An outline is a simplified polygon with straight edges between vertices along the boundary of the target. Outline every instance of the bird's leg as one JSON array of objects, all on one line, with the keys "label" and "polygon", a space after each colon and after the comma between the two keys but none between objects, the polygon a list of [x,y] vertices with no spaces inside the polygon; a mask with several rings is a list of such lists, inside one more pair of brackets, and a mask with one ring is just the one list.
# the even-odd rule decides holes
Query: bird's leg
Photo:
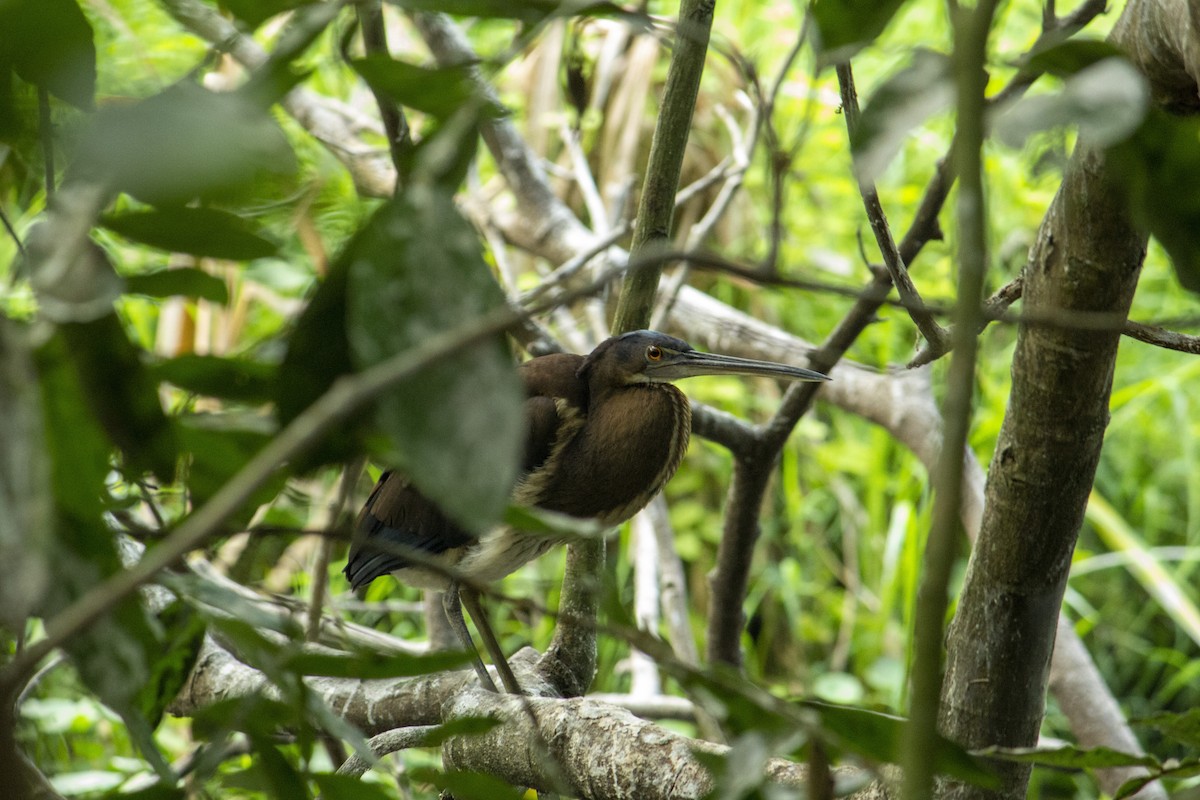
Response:
[{"label": "bird's leg", "polygon": [[462,594],[461,598],[472,618],[493,663],[508,694],[523,695],[524,692],[517,681],[508,663],[488,620],[487,616],[480,602],[478,593],[472,589],[462,587]]},{"label": "bird's leg", "polygon": [[498,693],[498,689],[484,665],[467,628],[464,620],[459,585],[456,581],[451,581],[443,595],[443,606],[448,620],[464,649],[471,657],[473,666],[483,687],[491,692]]}]

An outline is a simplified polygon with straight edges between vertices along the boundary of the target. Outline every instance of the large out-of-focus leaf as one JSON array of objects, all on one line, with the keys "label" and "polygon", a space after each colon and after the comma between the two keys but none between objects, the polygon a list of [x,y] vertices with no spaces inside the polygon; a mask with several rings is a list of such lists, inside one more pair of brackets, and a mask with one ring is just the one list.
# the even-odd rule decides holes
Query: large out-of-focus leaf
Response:
[{"label": "large out-of-focus leaf", "polygon": [[188,354],[150,365],[150,372],[154,379],[169,382],[186,391],[207,396],[250,403],[266,403],[271,399],[277,377],[278,369],[275,365],[241,358],[229,358],[207,355]]},{"label": "large out-of-focus leaf", "polygon": [[228,288],[225,282],[216,276],[196,268],[187,267],[174,269],[165,269],[125,277],[125,292],[131,294],[139,294],[151,297],[162,298],[173,296],[191,297],[221,304],[228,303]]},{"label": "large out-of-focus leaf", "polygon": [[1031,53],[1023,68],[1040,73],[1046,73],[1065,78],[1106,59],[1122,55],[1122,50],[1108,41],[1079,38],[1057,43],[1047,47],[1040,48]]},{"label": "large out-of-focus leaf", "polygon": [[1107,155],[1110,171],[1127,197],[1136,220],[1163,245],[1171,259],[1180,284],[1192,292],[1200,293],[1200,238],[1195,234],[1200,228],[1200,192],[1195,191],[1200,182],[1200,119],[1177,117],[1153,108],[1133,136],[1108,148]]},{"label": "large out-of-focus leaf", "polygon": [[[176,431],[182,450],[189,456],[188,483],[193,503],[198,506],[204,503],[233,477],[271,438],[273,432],[263,418],[237,414],[205,415],[197,414],[177,420]],[[283,471],[279,471],[253,494],[245,506],[238,513],[231,524],[244,524],[257,506],[268,501],[278,493],[287,477]]]},{"label": "large out-of-focus leaf", "polygon": [[68,323],[59,327],[80,377],[91,409],[111,439],[125,454],[133,469],[152,471],[162,479],[169,480],[173,477],[178,448],[171,428],[161,406],[156,385],[141,361],[138,349],[130,342],[115,313],[84,323]]},{"label": "large out-of-focus leaf", "polygon": [[[413,376],[379,401],[379,422],[396,448],[389,456],[408,473],[419,489],[460,523],[476,529],[495,522],[505,510],[516,472],[523,435],[523,391],[502,335],[465,348]],[[349,337],[354,357],[363,367],[376,364],[417,345],[436,334],[449,331],[506,302],[482,257],[476,231],[459,215],[449,189],[422,184],[381,208],[343,256],[349,266]]]},{"label": "large out-of-focus leaf", "polygon": [[164,641],[158,656],[150,665],[150,678],[141,686],[135,699],[137,707],[152,729],[157,726],[167,706],[178,695],[190,675],[202,645],[206,629],[205,621],[195,610],[181,600],[175,600],[158,614],[158,620],[164,633]]},{"label": "large out-of-focus leaf", "polygon": [[50,469],[45,444],[39,387],[25,327],[0,316],[0,439],[4,444],[0,451],[0,621],[15,631],[38,604],[48,587],[51,565],[53,523]]},{"label": "large out-of-focus leaf", "polygon": [[[444,119],[476,100],[478,94],[471,76],[471,68],[466,65],[432,68],[422,67],[396,60],[380,54],[352,60],[351,65],[373,89],[386,95],[401,105]],[[493,114],[501,110],[493,107]]]},{"label": "large out-of-focus leaf", "polygon": [[860,181],[871,182],[880,174],[896,154],[913,129],[921,124],[929,117],[949,107],[953,101],[955,89],[950,60],[945,54],[919,48],[913,54],[910,65],[891,76],[875,91],[864,108],[851,145],[856,172]]},{"label": "large out-of-focus leaf", "polygon": [[1152,756],[1127,753],[1104,747],[1084,749],[1068,745],[1055,748],[1004,748],[996,747],[985,749],[982,753],[989,756],[1006,760],[1036,764],[1060,768],[1087,769],[1142,766],[1151,768],[1158,767],[1159,761]]},{"label": "large out-of-focus leaf", "polygon": [[319,789],[323,800],[391,800],[393,795],[378,785],[367,782],[356,776],[336,774],[326,774],[322,773],[311,776]]},{"label": "large out-of-focus leaf", "polygon": [[459,16],[489,18],[505,18],[516,19],[529,24],[537,23],[553,15],[565,15],[615,13],[621,10],[612,3],[589,0],[574,2],[559,0],[397,0],[396,4],[411,10],[438,12]]},{"label": "large out-of-focus leaf", "polygon": [[470,658],[465,653],[454,651],[444,651],[426,654],[413,654],[391,653],[384,659],[375,654],[356,656],[302,652],[291,656],[283,662],[283,668],[304,675],[313,675],[330,677],[367,679],[409,677],[439,672],[465,665]]},{"label": "large out-of-focus leaf", "polygon": [[524,792],[491,775],[466,771],[445,772],[427,767],[411,769],[412,777],[416,780],[427,782],[446,791],[458,800],[522,800]]},{"label": "large out-of-focus leaf", "polygon": [[7,78],[7,69],[11,69],[24,80],[82,109],[90,109],[93,103],[96,75],[96,58],[92,29],[75,0],[6,0],[0,3],[0,76]]},{"label": "large out-of-focus leaf", "polygon": [[156,206],[181,205],[197,197],[216,198],[232,196],[249,187],[259,175],[289,173],[294,167],[294,158],[282,131],[267,112],[237,92],[214,93],[192,83],[181,83],[136,104],[104,108],[94,118],[78,144],[75,164],[111,182],[113,186]]},{"label": "large out-of-focus leaf", "polygon": [[1200,708],[1193,708],[1180,713],[1160,713],[1140,719],[1135,720],[1135,724],[1154,728],[1162,732],[1165,736],[1200,752]]},{"label": "large out-of-focus leaf", "polygon": [[905,0],[815,0],[812,7],[818,38],[819,61],[823,66],[847,60],[881,34]]},{"label": "large out-of-focus leaf", "polygon": [[[37,351],[37,362],[42,394],[45,439],[51,463],[51,479],[56,515],[54,549],[50,563],[53,573],[48,594],[38,610],[52,628],[54,615],[122,566],[113,543],[113,535],[104,522],[105,481],[109,470],[110,444],[88,408],[86,384],[79,378],[62,336],[54,336]],[[149,725],[139,710],[139,694],[151,676],[150,666],[162,653],[157,624],[152,622],[135,594],[122,600],[115,608],[64,643],[83,681],[101,700],[124,716],[131,730],[145,730]],[[161,763],[161,758],[150,741],[146,756]]]},{"label": "large out-of-focus leaf", "polygon": [[105,216],[102,221],[104,226],[130,239],[168,251],[233,260],[247,260],[276,254],[277,246],[254,231],[243,218],[232,213],[215,209],[180,206],[170,206],[165,208]]},{"label": "large out-of-focus leaf", "polygon": [[[324,281],[320,284],[297,321],[289,337],[286,354],[281,365],[274,393],[275,406],[281,423],[288,424],[329,389],[337,378],[353,371],[346,328],[346,292],[348,265],[344,258],[333,263]],[[360,442],[364,413],[355,415],[310,452],[302,454],[295,460],[299,471],[324,463],[344,460],[362,452],[363,447]]]},{"label": "large out-of-focus leaf", "polygon": [[[822,729],[835,734],[839,743],[860,755],[883,762],[898,763],[901,759],[902,744],[908,724],[903,718],[866,709],[815,701],[805,701],[804,706],[817,712]],[[997,777],[970,754],[955,743],[939,736],[935,745],[934,768],[937,772],[981,787],[992,788],[999,786]]]},{"label": "large out-of-focus leaf", "polygon": [[1125,139],[1140,125],[1149,107],[1151,94],[1146,80],[1136,68],[1123,58],[1108,58],[1085,67],[1068,78],[1060,91],[1049,94],[1026,95],[1000,111],[993,120],[993,130],[999,139],[1010,146],[1019,147],[1033,133],[1069,125],[1077,125],[1081,135],[1094,145],[1104,147]]}]

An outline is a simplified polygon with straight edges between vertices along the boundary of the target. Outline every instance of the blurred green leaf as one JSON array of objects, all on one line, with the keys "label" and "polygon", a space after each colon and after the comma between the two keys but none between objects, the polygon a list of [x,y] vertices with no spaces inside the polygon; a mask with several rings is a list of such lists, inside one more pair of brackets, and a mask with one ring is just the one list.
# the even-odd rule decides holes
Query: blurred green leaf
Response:
[{"label": "blurred green leaf", "polygon": [[0,74],[9,66],[24,80],[81,109],[90,109],[93,104],[96,76],[96,57],[92,27],[74,0],[5,0],[0,6]]},{"label": "blurred green leaf", "polygon": [[1079,38],[1057,43],[1032,51],[1023,68],[1040,73],[1047,73],[1065,78],[1108,58],[1122,56],[1122,50],[1108,41]]},{"label": "blurred green leaf", "polygon": [[[432,68],[421,67],[378,54],[349,61],[351,65],[373,89],[386,95],[399,104],[423,112],[440,119],[446,118],[473,102],[482,102],[472,79],[471,66],[466,65]],[[499,114],[502,109],[493,106],[483,110],[491,115]]]},{"label": "blurred green leaf", "polygon": [[312,775],[312,779],[316,784],[321,794],[322,800],[392,800],[393,795],[377,784],[367,782],[358,777],[349,775],[329,774],[320,773]]},{"label": "blurred green leaf", "polygon": [[183,787],[161,782],[145,788],[127,792],[128,791],[114,790],[104,795],[105,800],[184,800],[186,793]]},{"label": "blurred green leaf", "polygon": [[418,655],[391,653],[384,657],[374,653],[354,656],[301,652],[286,658],[281,667],[299,674],[341,678],[374,679],[408,677],[430,674],[456,668],[469,662],[469,655],[455,650]]},{"label": "blurred green leaf", "polygon": [[280,800],[304,800],[311,797],[308,787],[301,774],[288,760],[268,736],[257,734],[249,734],[255,753],[251,769],[258,771],[263,779],[269,795]]},{"label": "blurred green leaf", "polygon": [[[871,759],[891,763],[900,763],[902,746],[908,723],[904,718],[861,708],[809,700],[802,703],[804,707],[815,711],[819,716],[821,728],[835,735],[839,746]],[[999,788],[999,780],[978,759],[956,744],[939,736],[936,745],[934,768],[937,772],[983,788]]]},{"label": "blurred green leaf", "polygon": [[203,299],[224,305],[228,302],[228,289],[224,281],[213,275],[197,268],[187,268],[167,269],[127,276],[125,278],[125,293],[142,295],[158,298],[181,296]]},{"label": "blurred green leaf", "polygon": [[96,114],[80,139],[74,161],[80,168],[111,182],[113,186],[155,206],[183,205],[195,198],[227,198],[250,188],[261,175],[291,173],[295,160],[283,133],[268,113],[236,92],[214,93],[192,83],[179,83],[159,94],[131,105],[106,107]]},{"label": "blurred green leaf", "polygon": [[950,107],[956,94],[949,56],[925,49],[916,49],[908,66],[891,75],[873,94],[864,108],[851,143],[856,175],[863,182],[873,182],[895,156],[914,128],[922,124],[929,117]]},{"label": "blurred green leaf", "polygon": [[243,217],[217,209],[171,206],[163,208],[102,217],[102,225],[129,239],[168,251],[233,260],[247,260],[274,255],[278,249],[275,244],[254,232]]},{"label": "blurred green leaf", "polygon": [[[287,350],[280,368],[274,395],[275,404],[281,424],[289,423],[330,388],[337,378],[353,371],[346,329],[348,260],[340,256],[331,266],[325,280],[320,284],[300,315],[288,339]],[[303,454],[297,459],[298,472],[320,464],[344,460],[362,452],[361,431],[367,412],[359,412],[335,434],[331,434],[311,452]]]},{"label": "blurred green leaf", "polygon": [[139,688],[135,702],[138,709],[149,725],[150,729],[156,728],[166,708],[177,696],[189,677],[204,639],[206,628],[205,620],[182,600],[175,600],[158,614],[158,621],[164,633],[164,640],[155,660],[151,663],[149,679]]},{"label": "blurred green leaf", "polygon": [[1200,238],[1194,234],[1200,227],[1200,194],[1194,190],[1200,179],[1200,119],[1180,117],[1152,108],[1132,137],[1109,148],[1107,158],[1116,183],[1127,197],[1135,219],[1164,246],[1171,259],[1180,284],[1194,293],[1200,293]]},{"label": "blurred green leaf", "polygon": [[50,580],[54,542],[52,538],[54,525],[50,459],[43,425],[42,402],[29,336],[30,328],[0,316],[0,440],[5,444],[0,450],[0,622],[13,630],[19,629],[44,596]]},{"label": "blurred green leaf", "polygon": [[1180,713],[1160,713],[1133,721],[1137,725],[1149,727],[1159,730],[1163,735],[1200,752],[1200,708],[1193,708]]},{"label": "blurred green leaf", "polygon": [[410,773],[415,780],[429,783],[440,789],[447,791],[458,800],[522,800],[524,792],[493,776],[470,772],[446,772],[426,767],[412,769]]},{"label": "blurred green leaf", "polygon": [[[378,420],[395,448],[387,457],[411,476],[415,486],[457,521],[476,530],[497,521],[507,506],[524,437],[523,390],[503,336],[495,336],[467,348],[418,373],[379,401]],[[506,302],[483,259],[476,231],[457,212],[450,189],[420,184],[381,208],[359,234],[343,258],[349,265],[349,336],[355,358],[363,367],[379,363]]]},{"label": "blurred green leaf", "polygon": [[179,448],[173,430],[163,412],[155,383],[141,360],[141,351],[129,340],[115,312],[90,322],[62,324],[59,329],[67,350],[79,374],[90,408],[110,438],[125,454],[132,469],[152,471],[163,480],[172,480]]},{"label": "blurred green leaf", "polygon": [[1068,125],[1077,125],[1082,136],[1095,146],[1105,147],[1125,139],[1140,125],[1149,107],[1151,97],[1148,84],[1139,71],[1124,58],[1108,58],[1081,69],[1066,79],[1061,91],[1049,94],[1026,95],[998,111],[992,121],[994,134],[1004,143],[1013,147],[1022,146],[1027,138],[1035,133]]},{"label": "blurred green leaf", "polygon": [[1158,759],[1149,756],[1126,753],[1103,747],[1084,749],[1068,745],[1056,748],[1013,748],[991,747],[978,752],[983,755],[1006,760],[1059,768],[1078,769],[1087,769],[1142,766],[1155,769],[1159,764]]},{"label": "blurred green leaf", "polygon": [[824,66],[847,60],[881,34],[897,11],[904,5],[905,0],[815,0],[811,8],[818,35],[819,63]]},{"label": "blurred green leaf", "polygon": [[241,358],[230,358],[208,355],[188,354],[149,365],[149,371],[155,380],[168,382],[186,391],[211,397],[250,403],[266,403],[272,399],[279,368],[272,364]]},{"label": "blurred green leaf", "polygon": [[[216,415],[190,415],[177,419],[175,428],[181,447],[190,457],[188,484],[194,505],[201,505],[230,480],[270,440],[272,433],[261,425],[251,426],[246,420],[255,421],[259,418],[231,414]],[[245,524],[257,506],[268,501],[280,491],[287,478],[287,472],[277,471],[251,498],[230,523],[232,525]]]},{"label": "blurred green leaf", "polygon": [[1114,800],[1119,800],[1136,795],[1141,789],[1150,783],[1165,778],[1181,780],[1200,776],[1200,759],[1191,758],[1180,761],[1169,761],[1160,768],[1150,770],[1150,774],[1128,780],[1120,787],[1114,796]]}]

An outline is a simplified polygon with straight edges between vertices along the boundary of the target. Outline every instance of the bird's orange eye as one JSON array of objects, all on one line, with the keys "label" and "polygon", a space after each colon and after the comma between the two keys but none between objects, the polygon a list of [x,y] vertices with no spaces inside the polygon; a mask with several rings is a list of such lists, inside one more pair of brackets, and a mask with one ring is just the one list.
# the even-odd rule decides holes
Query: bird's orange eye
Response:
[{"label": "bird's orange eye", "polygon": [[657,362],[661,360],[663,356],[662,350],[658,346],[652,345],[646,349],[646,356],[649,361]]}]

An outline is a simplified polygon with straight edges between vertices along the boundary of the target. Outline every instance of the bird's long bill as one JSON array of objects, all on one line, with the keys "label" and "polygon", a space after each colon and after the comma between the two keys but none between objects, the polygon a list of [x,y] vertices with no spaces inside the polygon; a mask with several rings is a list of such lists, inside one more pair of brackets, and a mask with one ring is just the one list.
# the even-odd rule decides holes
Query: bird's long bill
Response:
[{"label": "bird's long bill", "polygon": [[729,374],[771,377],[788,380],[817,382],[831,380],[828,376],[815,371],[774,362],[757,360],[719,354],[688,351],[677,355],[669,362],[652,369],[653,374],[670,380],[695,376]]}]

